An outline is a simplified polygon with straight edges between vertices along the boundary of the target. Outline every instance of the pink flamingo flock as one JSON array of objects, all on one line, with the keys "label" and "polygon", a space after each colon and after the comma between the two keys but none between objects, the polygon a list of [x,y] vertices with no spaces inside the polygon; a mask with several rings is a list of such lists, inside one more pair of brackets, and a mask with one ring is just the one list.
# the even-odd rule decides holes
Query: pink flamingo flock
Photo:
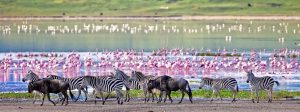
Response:
[{"label": "pink flamingo flock", "polygon": [[[57,75],[61,73],[66,77],[73,77],[83,75],[107,75],[114,71],[114,68],[118,68],[130,74],[131,70],[141,71],[146,74],[153,75],[194,76],[195,77],[199,75],[211,75],[220,72],[224,72],[228,73],[233,72],[242,72],[245,70],[250,69],[260,74],[289,74],[298,72],[300,66],[299,63],[300,51],[297,49],[289,49],[285,48],[281,49],[276,49],[272,52],[266,52],[266,50],[259,50],[261,51],[252,50],[249,52],[238,52],[237,48],[230,51],[224,48],[223,50],[218,49],[214,52],[209,49],[206,50],[202,49],[198,50],[194,49],[183,49],[179,48],[173,49],[162,49],[154,50],[151,52],[144,52],[144,50],[138,51],[134,49],[131,49],[127,51],[117,49],[113,51],[104,50],[101,52],[90,52],[86,53],[74,52],[64,53],[60,52],[38,53],[5,53],[0,62],[0,82],[5,82],[9,79],[9,74],[13,73],[14,79],[18,82],[30,69],[40,75],[40,77],[44,77],[50,74]],[[209,54],[211,56],[204,56]]]}]

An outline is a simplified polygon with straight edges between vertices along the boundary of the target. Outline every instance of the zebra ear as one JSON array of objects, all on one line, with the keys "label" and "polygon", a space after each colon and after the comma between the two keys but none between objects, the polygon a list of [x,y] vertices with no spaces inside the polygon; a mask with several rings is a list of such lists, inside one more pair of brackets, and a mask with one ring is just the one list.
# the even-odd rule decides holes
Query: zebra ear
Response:
[{"label": "zebra ear", "polygon": [[28,73],[32,73],[32,70],[29,70]]}]

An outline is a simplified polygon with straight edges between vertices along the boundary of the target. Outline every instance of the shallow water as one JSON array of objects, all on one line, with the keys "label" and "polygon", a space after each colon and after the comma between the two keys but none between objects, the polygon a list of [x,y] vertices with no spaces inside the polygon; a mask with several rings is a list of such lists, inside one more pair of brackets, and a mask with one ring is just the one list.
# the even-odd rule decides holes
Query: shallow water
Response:
[{"label": "shallow water", "polygon": [[300,21],[275,21],[271,20],[267,21],[231,20],[212,20],[190,21],[151,21],[135,20],[117,21],[113,20],[97,21],[52,21],[0,21],[0,34],[0,48],[1,46],[0,52],[49,52],[53,51],[58,52],[65,52],[76,51],[85,52],[106,49],[112,50],[117,49],[121,49],[125,50],[133,48],[139,50],[144,49],[147,51],[163,48],[196,48],[194,49],[208,48],[213,50],[226,48],[232,50],[230,49],[236,48],[240,51],[254,49],[263,49],[272,50],[275,48],[282,48],[286,47],[295,49],[299,48],[300,39],[298,38],[300,35]]}]

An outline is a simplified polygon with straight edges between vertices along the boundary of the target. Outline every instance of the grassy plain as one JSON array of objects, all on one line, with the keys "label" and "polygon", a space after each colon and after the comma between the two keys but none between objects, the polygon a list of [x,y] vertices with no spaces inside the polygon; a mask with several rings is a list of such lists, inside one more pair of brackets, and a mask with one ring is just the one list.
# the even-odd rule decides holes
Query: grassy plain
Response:
[{"label": "grassy plain", "polygon": [[242,16],[246,15],[249,16],[273,16],[277,15],[284,16],[299,16],[300,6],[300,0],[0,0],[0,15],[3,16],[202,16],[221,16],[225,15]]}]

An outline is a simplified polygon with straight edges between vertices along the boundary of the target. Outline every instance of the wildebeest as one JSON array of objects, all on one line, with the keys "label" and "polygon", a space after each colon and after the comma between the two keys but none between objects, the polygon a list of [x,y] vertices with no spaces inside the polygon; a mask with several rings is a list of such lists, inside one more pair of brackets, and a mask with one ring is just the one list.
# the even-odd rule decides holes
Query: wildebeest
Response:
[{"label": "wildebeest", "polygon": [[[185,92],[188,94],[190,102],[193,103],[192,100],[192,94],[188,81],[182,78],[178,79],[174,79],[169,76],[160,76],[153,80],[149,80],[148,85],[148,89],[152,89],[155,88],[161,91],[159,97],[160,97],[158,103],[161,102],[162,98],[162,92],[165,92],[165,96],[164,103],[166,100],[167,96],[168,96],[172,104],[173,100],[171,98],[170,93],[171,95],[171,91],[175,91],[180,90],[182,94],[182,97],[179,103],[181,103],[183,99],[184,95],[184,91]],[[188,87],[188,90],[185,89]]]},{"label": "wildebeest", "polygon": [[69,88],[70,95],[72,99],[74,97],[72,93],[68,83],[61,80],[59,80],[53,79],[55,80],[47,79],[42,79],[34,82],[30,82],[28,85],[28,92],[31,93],[35,90],[35,91],[39,91],[39,92],[43,93],[43,98],[41,106],[43,106],[44,101],[46,94],[47,96],[49,101],[53,103],[55,107],[56,104],[50,99],[50,94],[48,93],[62,93],[64,96],[62,103],[62,106],[64,103],[66,99],[66,101],[65,105],[68,105],[68,96],[67,91]]}]

